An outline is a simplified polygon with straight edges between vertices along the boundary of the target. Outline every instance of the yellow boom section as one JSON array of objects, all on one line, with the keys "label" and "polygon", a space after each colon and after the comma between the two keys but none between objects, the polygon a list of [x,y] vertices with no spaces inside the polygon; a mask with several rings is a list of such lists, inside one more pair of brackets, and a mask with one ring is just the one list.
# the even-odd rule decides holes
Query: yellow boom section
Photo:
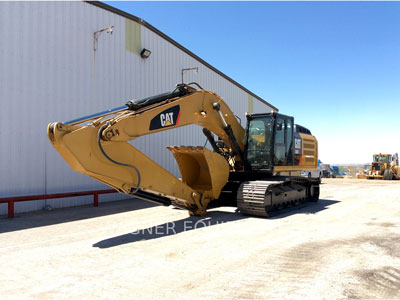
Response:
[{"label": "yellow boom section", "polygon": [[[209,202],[218,197],[229,176],[229,169],[234,167],[233,162],[230,167],[228,162],[220,155],[202,147],[168,147],[176,159],[182,175],[182,179],[177,178],[127,142],[142,136],[156,132],[167,130],[192,124],[196,124],[205,128],[214,133],[230,147],[234,147],[224,127],[229,124],[241,150],[244,150],[243,140],[245,132],[231,111],[222,98],[211,92],[203,90],[195,91],[191,89],[188,95],[174,98],[142,107],[134,111],[130,110],[122,110],[113,116],[106,119],[101,116],[90,124],[85,126],[64,124],[59,122],[48,125],[48,137],[54,147],[74,170],[92,177],[124,193],[131,194],[135,192],[161,198],[174,205],[188,209],[191,213],[203,215]],[[239,161],[239,157],[235,155],[230,161]]]}]

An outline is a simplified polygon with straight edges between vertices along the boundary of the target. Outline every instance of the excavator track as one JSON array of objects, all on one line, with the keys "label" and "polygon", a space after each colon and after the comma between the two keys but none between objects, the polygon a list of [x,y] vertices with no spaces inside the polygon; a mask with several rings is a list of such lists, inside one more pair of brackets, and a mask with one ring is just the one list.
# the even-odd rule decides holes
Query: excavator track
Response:
[{"label": "excavator track", "polygon": [[240,212],[244,214],[265,217],[270,217],[277,214],[280,209],[295,205],[309,201],[316,202],[319,196],[319,185],[311,183],[301,179],[286,181],[260,181],[262,180],[242,182],[237,193],[237,206]]}]

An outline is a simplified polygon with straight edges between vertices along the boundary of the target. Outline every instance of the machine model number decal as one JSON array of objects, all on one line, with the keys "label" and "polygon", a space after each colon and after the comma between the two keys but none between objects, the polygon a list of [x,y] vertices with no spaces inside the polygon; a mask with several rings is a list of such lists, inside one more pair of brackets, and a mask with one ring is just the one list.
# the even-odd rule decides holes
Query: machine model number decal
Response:
[{"label": "machine model number decal", "polygon": [[180,117],[180,107],[181,106],[177,105],[172,107],[165,110],[159,114],[157,115],[151,120],[149,130],[154,130],[172,126],[178,125]]}]

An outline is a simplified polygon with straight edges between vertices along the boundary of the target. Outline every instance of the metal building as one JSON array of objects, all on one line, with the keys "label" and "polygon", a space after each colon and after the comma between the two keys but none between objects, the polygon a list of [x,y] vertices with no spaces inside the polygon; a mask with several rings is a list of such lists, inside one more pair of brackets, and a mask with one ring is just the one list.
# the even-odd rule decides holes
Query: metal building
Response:
[{"label": "metal building", "polygon": [[[204,88],[215,92],[224,98],[235,114],[241,117],[243,122],[245,112],[277,110],[276,108],[225,75],[143,20],[100,2],[0,2],[0,97],[1,101],[0,134],[0,197],[75,191],[107,188],[102,184],[73,171],[51,146],[46,135],[47,123],[54,121],[65,121],[121,105],[130,99],[137,99],[171,90],[182,80],[181,76],[183,68],[198,67],[198,73],[191,71],[184,72],[184,82],[196,81]],[[199,127],[194,125],[140,138],[133,144],[171,172],[178,176],[179,172],[171,153],[165,149],[164,145],[204,145],[205,139]],[[91,203],[91,197],[47,200],[54,208]],[[44,201],[16,203],[16,213],[44,208]],[[111,194],[103,197],[101,201],[121,200],[121,195]],[[142,58],[140,54],[144,48],[151,51],[150,58]],[[0,204],[0,215],[7,212],[6,204]]]}]

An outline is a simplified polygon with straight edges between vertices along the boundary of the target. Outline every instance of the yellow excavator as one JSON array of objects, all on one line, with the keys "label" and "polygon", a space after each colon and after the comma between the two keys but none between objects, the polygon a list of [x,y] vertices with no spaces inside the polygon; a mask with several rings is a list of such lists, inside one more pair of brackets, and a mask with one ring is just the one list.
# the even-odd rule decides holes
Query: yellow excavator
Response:
[{"label": "yellow excavator", "polygon": [[[244,214],[268,217],[271,212],[284,207],[307,201],[317,201],[319,197],[319,184],[317,179],[298,176],[301,170],[316,170],[318,162],[318,147],[316,139],[309,130],[305,131],[296,130],[293,117],[275,113],[247,114],[247,127],[243,128],[224,100],[214,93],[203,89],[196,83],[178,84],[174,91],[143,99],[128,101],[125,105],[99,113],[66,122],[55,122],[48,125],[47,132],[50,142],[73,170],[85,174],[110,186],[120,192],[167,206],[172,205],[189,211],[191,215],[205,215],[207,207],[211,201],[230,201]],[[141,136],[185,126],[195,123],[203,128],[203,132],[214,151],[198,146],[167,146],[175,158],[181,174],[181,178],[176,177],[129,143]]]}]

